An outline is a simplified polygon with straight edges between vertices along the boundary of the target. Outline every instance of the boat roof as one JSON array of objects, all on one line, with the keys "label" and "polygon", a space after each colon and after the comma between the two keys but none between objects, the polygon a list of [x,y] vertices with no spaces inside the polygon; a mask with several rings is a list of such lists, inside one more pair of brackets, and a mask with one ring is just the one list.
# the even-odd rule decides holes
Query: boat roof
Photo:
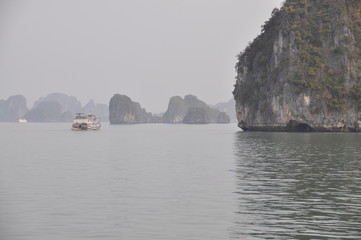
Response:
[{"label": "boat roof", "polygon": [[95,118],[97,117],[93,114],[87,114],[87,115],[84,113],[76,113],[76,117],[74,117],[78,119],[89,118]]}]

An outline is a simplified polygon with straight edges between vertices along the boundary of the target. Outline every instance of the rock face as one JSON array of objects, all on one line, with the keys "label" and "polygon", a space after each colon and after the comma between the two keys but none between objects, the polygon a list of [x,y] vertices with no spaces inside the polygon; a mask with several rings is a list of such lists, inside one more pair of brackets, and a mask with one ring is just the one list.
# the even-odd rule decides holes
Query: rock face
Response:
[{"label": "rock face", "polygon": [[238,63],[236,64],[237,78],[233,94],[236,101],[236,111],[239,127],[245,130],[274,131],[361,131],[361,116],[359,112],[361,108],[361,1],[347,0],[325,0],[321,1],[307,0],[287,0],[280,10],[276,9],[272,12],[272,16],[263,26],[262,32],[238,57]]},{"label": "rock face", "polygon": [[188,110],[188,106],[186,106],[185,101],[184,99],[178,96],[174,96],[173,98],[172,96],[169,102],[167,111],[164,113],[163,117],[163,121],[166,123],[182,123],[183,121],[183,119],[187,113]]},{"label": "rock face", "polygon": [[83,108],[76,97],[71,96],[61,93],[50,93],[46,97],[42,97],[34,103],[34,105],[30,112],[26,116],[28,121],[43,122],[62,122],[66,121],[67,122],[72,121],[75,114],[79,112],[89,114],[94,114],[103,121],[107,121],[109,118],[109,109],[108,105],[104,104],[95,104],[93,100],[90,100]]},{"label": "rock face", "polygon": [[183,121],[183,123],[188,124],[205,124],[209,123],[209,120],[207,112],[204,108],[198,107],[192,107],[190,108],[189,108],[188,112],[184,118]]},{"label": "rock face", "polygon": [[4,100],[0,100],[0,121],[3,122],[14,122],[23,117],[28,111],[28,109],[26,105],[26,100],[24,96],[20,95],[10,96],[6,101]]},{"label": "rock face", "polygon": [[77,99],[76,97],[65,95],[67,94],[59,93],[51,93],[46,96],[41,98],[35,102],[33,108],[35,108],[42,102],[53,102],[51,101],[57,102],[60,104],[64,112],[65,111],[69,111],[72,113],[82,112],[82,109],[81,104]]},{"label": "rock face", "polygon": [[235,101],[232,97],[229,101],[225,102],[221,102],[216,104],[214,107],[215,108],[220,111],[226,113],[229,117],[231,122],[236,122],[237,120],[235,112]]},{"label": "rock face", "polygon": [[93,113],[103,121],[109,121],[109,106],[107,104],[103,104],[97,103],[94,108]]},{"label": "rock face", "polygon": [[109,105],[109,120],[111,124],[124,124],[147,123],[177,123],[196,124],[219,123],[229,123],[230,121],[229,116],[225,113],[212,108],[192,95],[187,95],[184,99],[178,96],[173,97],[170,99],[167,111],[161,116],[153,115],[142,108],[140,104],[131,100],[130,98],[124,95],[116,94],[111,98]]},{"label": "rock face", "polygon": [[109,120],[111,124],[129,124],[148,123],[152,122],[152,114],[147,112],[143,109],[139,103],[133,101],[128,97],[124,95],[116,94],[111,98],[109,105]]},{"label": "rock face", "polygon": [[202,101],[195,96],[191,95],[186,95],[183,99],[178,96],[172,97],[169,102],[168,108],[163,117],[163,122],[168,123],[177,123],[196,124],[219,123],[229,123],[230,121],[229,116],[225,113],[212,108]]},{"label": "rock face", "polygon": [[39,98],[34,104],[32,108],[24,117],[30,122],[69,122],[73,120],[73,116],[78,112],[82,112],[81,104],[75,97],[71,96],[61,93],[52,93],[44,97]]},{"label": "rock face", "polygon": [[63,112],[63,109],[59,102],[53,101],[45,101],[39,103],[31,110],[27,113],[25,114],[24,118],[28,120],[30,122],[56,122],[71,121],[72,119],[72,114],[68,111]]},{"label": "rock face", "polygon": [[82,109],[82,112],[85,113],[89,113],[93,112],[96,106],[94,100],[88,100],[90,101],[86,104],[85,105]]},{"label": "rock face", "polygon": [[220,112],[217,118],[217,123],[230,123],[231,120],[228,114],[224,112]]},{"label": "rock face", "polygon": [[94,104],[96,103],[92,100],[91,100],[82,108],[81,112],[88,114],[93,114],[97,116],[102,121],[108,121],[109,119],[109,106],[105,104],[98,104],[100,103]]}]

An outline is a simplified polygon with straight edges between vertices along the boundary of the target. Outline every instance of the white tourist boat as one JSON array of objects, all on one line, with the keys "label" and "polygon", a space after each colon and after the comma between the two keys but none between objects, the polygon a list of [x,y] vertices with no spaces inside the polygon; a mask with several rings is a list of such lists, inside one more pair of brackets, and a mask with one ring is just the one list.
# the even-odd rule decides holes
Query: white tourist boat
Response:
[{"label": "white tourist boat", "polygon": [[94,115],[88,114],[90,115],[86,115],[82,113],[77,113],[77,114],[73,121],[72,128],[70,129],[75,130],[96,130],[100,129],[101,125],[100,120]]}]

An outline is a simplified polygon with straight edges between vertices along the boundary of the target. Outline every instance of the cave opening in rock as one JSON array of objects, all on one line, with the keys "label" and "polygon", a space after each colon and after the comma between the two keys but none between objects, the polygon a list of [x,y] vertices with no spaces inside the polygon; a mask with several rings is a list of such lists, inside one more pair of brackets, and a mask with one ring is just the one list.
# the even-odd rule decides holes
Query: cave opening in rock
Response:
[{"label": "cave opening in rock", "polygon": [[311,127],[311,126],[306,123],[300,122],[294,120],[290,120],[287,125],[286,127],[287,131],[300,132],[311,132],[315,130]]}]

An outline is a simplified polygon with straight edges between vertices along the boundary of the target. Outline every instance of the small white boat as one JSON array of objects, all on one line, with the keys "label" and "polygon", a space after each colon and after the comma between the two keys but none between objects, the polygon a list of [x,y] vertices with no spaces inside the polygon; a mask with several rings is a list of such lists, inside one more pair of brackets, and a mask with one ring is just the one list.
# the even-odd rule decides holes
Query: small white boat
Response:
[{"label": "small white boat", "polygon": [[18,121],[18,123],[27,123],[27,120],[25,119],[19,118]]},{"label": "small white boat", "polygon": [[77,113],[77,114],[73,121],[72,128],[70,129],[75,130],[96,130],[100,129],[101,125],[100,120],[94,115],[86,115],[82,113]]}]

